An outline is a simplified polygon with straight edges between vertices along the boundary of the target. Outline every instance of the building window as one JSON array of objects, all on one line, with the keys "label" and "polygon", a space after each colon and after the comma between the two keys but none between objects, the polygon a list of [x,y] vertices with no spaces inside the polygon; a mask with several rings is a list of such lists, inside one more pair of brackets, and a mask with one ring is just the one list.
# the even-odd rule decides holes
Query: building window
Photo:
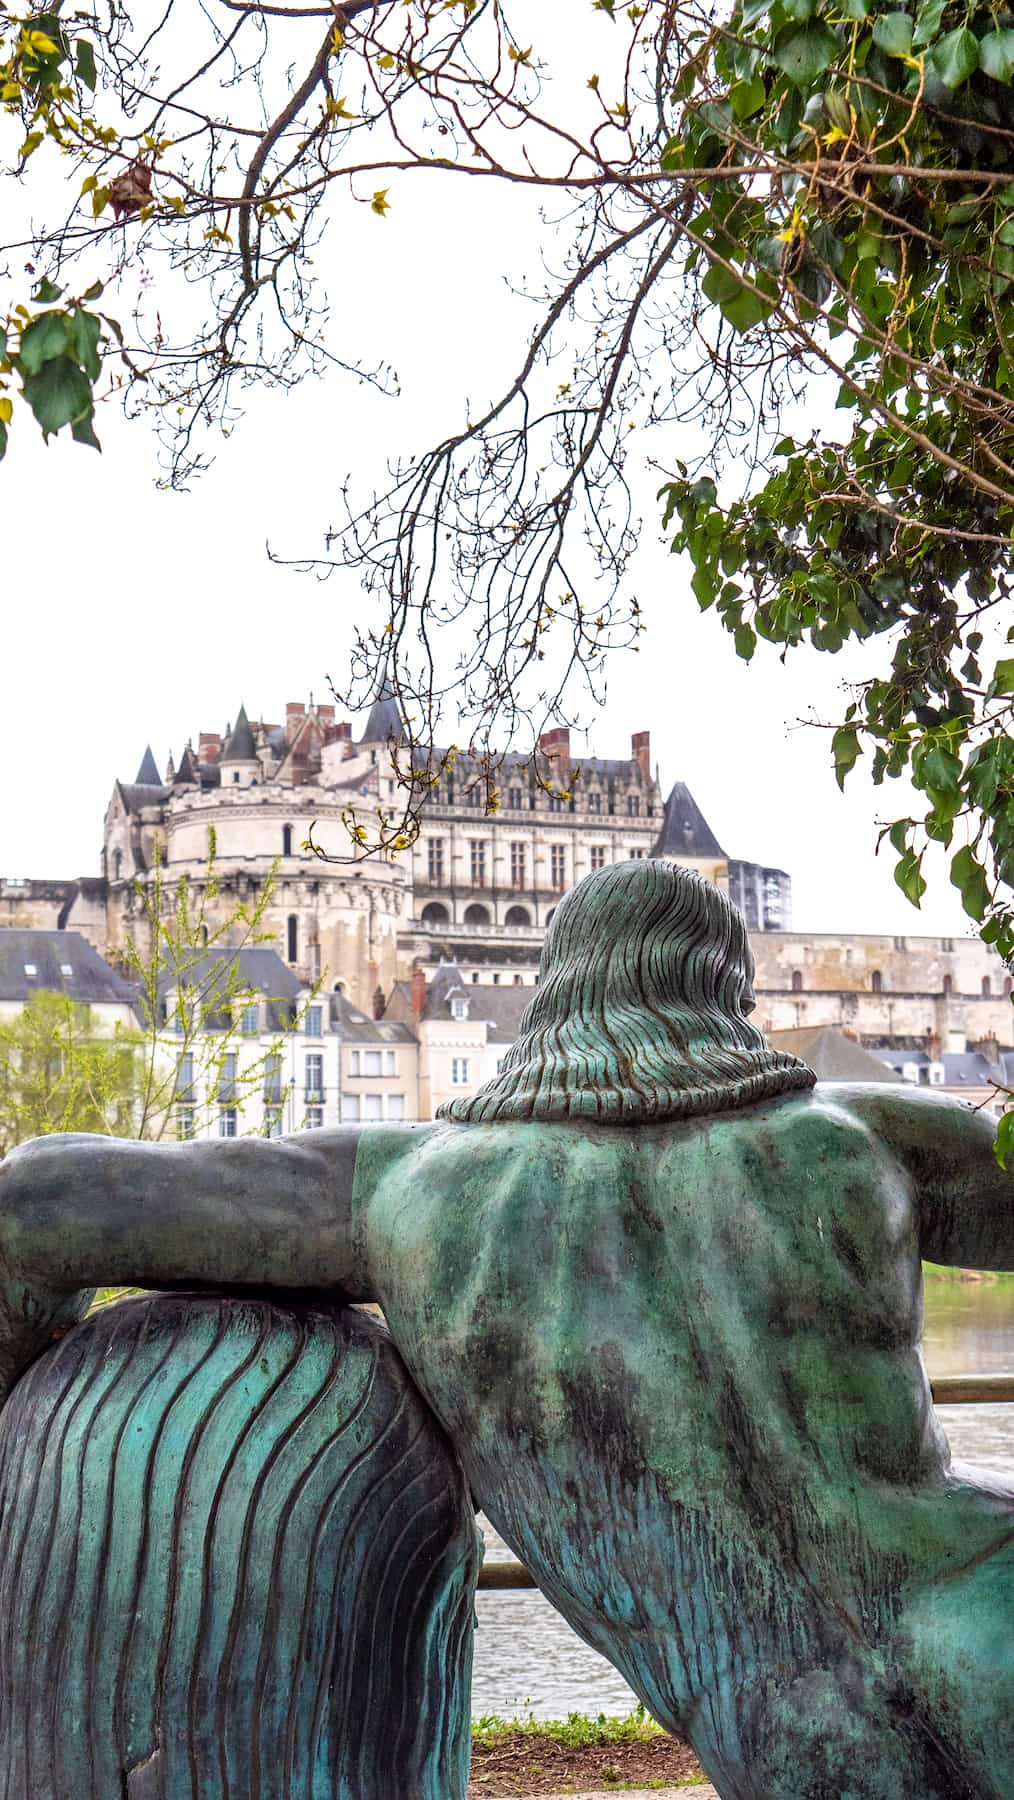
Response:
[{"label": "building window", "polygon": [[882,973],[878,970],[874,970],[871,975],[871,989],[873,993],[880,994],[883,990]]},{"label": "building window", "polygon": [[526,845],[522,842],[512,842],[510,848],[511,870],[511,885],[516,888],[523,888],[526,884]]},{"label": "building window", "polygon": [[424,926],[431,927],[439,927],[449,924],[449,914],[446,906],[439,902],[430,902],[423,909],[421,916],[421,921]]},{"label": "building window", "polygon": [[181,1055],[178,1060],[177,1069],[176,1092],[177,1100],[185,1105],[193,1104],[194,1096],[194,1059],[193,1054],[188,1052]]},{"label": "building window", "polygon": [[232,1105],[236,1099],[237,1057],[236,1052],[229,1052],[221,1058],[218,1074],[218,1098],[221,1105],[226,1106]]},{"label": "building window", "polygon": [[306,1115],[305,1129],[320,1129],[323,1125],[323,1108],[319,1106],[311,1106],[307,1108]]},{"label": "building window", "polygon": [[563,810],[563,802],[561,797],[556,794],[550,794],[549,799],[549,810],[557,814]]},{"label": "building window", "polygon": [[187,1106],[178,1106],[176,1110],[176,1136],[181,1141],[193,1139],[195,1135],[195,1121],[194,1108]]},{"label": "building window", "polygon": [[403,1121],[405,1117],[405,1097],[401,1094],[393,1094],[388,1096],[387,1109],[387,1116],[390,1121]]},{"label": "building window", "polygon": [[953,979],[950,974],[946,974],[943,979],[943,993],[945,997],[949,997],[953,992]]},{"label": "building window", "polygon": [[601,812],[601,794],[597,791],[589,793],[587,801],[588,810],[593,813],[597,814]]},{"label": "building window", "polygon": [[470,842],[471,882],[473,886],[486,886],[486,841],[473,839]]},{"label": "building window", "polygon": [[323,1053],[307,1053],[305,1060],[305,1098],[307,1102],[320,1103],[324,1097]]},{"label": "building window", "polygon": [[520,810],[523,805],[523,790],[517,787],[511,787],[508,791],[508,805],[511,809]]},{"label": "building window", "polygon": [[282,1128],[283,1122],[281,1105],[276,1103],[265,1104],[264,1120],[265,1135],[270,1138],[276,1138],[282,1135]]},{"label": "building window", "polygon": [[350,1052],[350,1070],[352,1076],[358,1077],[361,1073],[360,1060],[360,1053],[357,1049]]},{"label": "building window", "polygon": [[263,1067],[264,1097],[266,1103],[280,1103],[282,1093],[282,1057],[280,1052],[275,1051],[268,1054],[265,1058]]},{"label": "building window", "polygon": [[237,1109],[233,1107],[222,1107],[219,1112],[218,1133],[221,1138],[235,1138],[237,1134]]},{"label": "building window", "polygon": [[383,1119],[383,1096],[379,1094],[368,1094],[363,1097],[363,1104],[362,1117],[365,1122],[375,1122]]},{"label": "building window", "polygon": [[515,974],[513,978],[513,985],[518,986],[523,986],[524,984],[523,976],[520,974]]},{"label": "building window", "polygon": [[444,880],[444,838],[430,838],[427,845],[428,867],[428,879],[433,884],[442,885]]},{"label": "building window", "polygon": [[462,997],[456,996],[451,1000],[450,1009],[452,1018],[456,1020],[463,1020],[468,1018],[468,1005],[466,1000]]},{"label": "building window", "polygon": [[944,937],[941,941],[941,947],[944,952],[952,952],[954,948],[954,942],[952,938],[948,937]]},{"label": "building window", "polygon": [[288,857],[292,856],[292,827],[290,823],[283,826],[283,841],[282,852],[283,856]]},{"label": "building window", "polygon": [[319,1038],[322,1034],[323,1009],[321,1005],[314,1004],[307,1007],[305,1019],[305,1035],[314,1038]]},{"label": "building window", "polygon": [[384,1071],[385,1075],[397,1075],[397,1053],[391,1049],[384,1052]]},{"label": "building window", "polygon": [[601,869],[605,866],[606,856],[606,847],[603,845],[592,845],[590,848],[590,867],[592,871]]},{"label": "building window", "polygon": [[802,991],[803,987],[803,980],[801,971],[796,970],[792,972],[791,983],[791,989],[793,993],[798,993]]},{"label": "building window", "polygon": [[894,936],[894,947],[896,951],[905,952],[907,949],[907,938],[904,936]]},{"label": "building window", "polygon": [[382,1072],[382,1053],[378,1050],[368,1050],[363,1053],[363,1075],[368,1076],[379,1076]]},{"label": "building window", "polygon": [[645,856],[645,852],[643,848],[630,847],[628,851],[629,860],[643,860]]},{"label": "building window", "polygon": [[287,958],[290,963],[296,963],[298,950],[298,921],[296,915],[289,915],[287,921]]},{"label": "building window", "polygon": [[551,875],[552,885],[558,889],[564,889],[566,878],[566,851],[563,845],[552,845],[551,850]]},{"label": "building window", "polygon": [[466,907],[464,914],[464,924],[487,928],[490,924],[490,916],[488,908],[483,904],[473,903]]},{"label": "building window", "polygon": [[526,907],[514,905],[508,908],[505,919],[505,925],[509,927],[530,927],[531,923],[530,915]]},{"label": "building window", "polygon": [[241,1015],[240,1028],[243,1036],[257,1036],[259,1032],[259,1006],[256,1002],[244,1006]]},{"label": "building window", "polygon": [[451,1072],[451,1081],[453,1086],[463,1086],[469,1084],[469,1058],[456,1057],[452,1059]]},{"label": "building window", "polygon": [[989,975],[982,977],[981,988],[982,996],[988,998],[992,996],[991,981]]},{"label": "building window", "polygon": [[346,1095],[342,1097],[341,1110],[342,1123],[358,1123],[360,1119],[360,1101],[358,1096]]},{"label": "building window", "polygon": [[474,985],[479,983],[479,971],[472,971],[471,976],[471,981]]},{"label": "building window", "polygon": [[626,806],[628,816],[632,817],[636,817],[640,816],[641,804],[639,795],[628,795]]},{"label": "building window", "polygon": [[492,973],[492,985],[499,985],[501,977],[499,970]]}]

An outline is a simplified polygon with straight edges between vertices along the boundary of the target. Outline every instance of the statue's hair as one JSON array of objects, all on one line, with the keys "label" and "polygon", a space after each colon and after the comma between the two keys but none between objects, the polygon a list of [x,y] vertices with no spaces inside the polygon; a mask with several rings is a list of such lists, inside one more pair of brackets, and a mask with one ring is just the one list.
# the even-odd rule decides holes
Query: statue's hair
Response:
[{"label": "statue's hair", "polygon": [[743,918],[723,893],[699,875],[663,860],[639,860],[614,865],[589,875],[563,897],[551,922],[543,949],[539,985],[498,1074],[473,1096],[440,1107],[439,1117],[471,1123],[514,1120],[586,1120],[609,1124],[642,1124],[725,1110],[814,1085],[816,1077],[797,1057],[773,1050],[747,1016],[753,1005],[753,961]]}]

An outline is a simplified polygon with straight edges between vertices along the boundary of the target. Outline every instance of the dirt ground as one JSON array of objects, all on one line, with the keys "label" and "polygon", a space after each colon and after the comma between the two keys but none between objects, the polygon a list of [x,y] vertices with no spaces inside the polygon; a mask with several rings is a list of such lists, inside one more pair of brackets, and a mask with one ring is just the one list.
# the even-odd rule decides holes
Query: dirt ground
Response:
[{"label": "dirt ground", "polygon": [[491,1748],[474,1745],[468,1800],[492,1800],[496,1797],[577,1794],[618,1786],[669,1787],[703,1776],[691,1748],[669,1738],[572,1750],[546,1738],[528,1734],[506,1739]]}]

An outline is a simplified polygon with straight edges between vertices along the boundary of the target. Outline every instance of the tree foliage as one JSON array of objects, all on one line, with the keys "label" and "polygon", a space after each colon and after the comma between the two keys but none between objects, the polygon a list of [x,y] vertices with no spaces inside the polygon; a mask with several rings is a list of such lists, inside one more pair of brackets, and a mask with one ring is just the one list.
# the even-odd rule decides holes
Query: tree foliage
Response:
[{"label": "tree foliage", "polygon": [[111,1032],[100,1031],[89,1008],[61,993],[41,991],[32,995],[19,1014],[0,1023],[0,1158],[21,1141],[57,1132],[82,1131],[115,1136],[134,1136],[139,1122],[144,1092],[144,1049],[142,1033],[118,1023]]}]

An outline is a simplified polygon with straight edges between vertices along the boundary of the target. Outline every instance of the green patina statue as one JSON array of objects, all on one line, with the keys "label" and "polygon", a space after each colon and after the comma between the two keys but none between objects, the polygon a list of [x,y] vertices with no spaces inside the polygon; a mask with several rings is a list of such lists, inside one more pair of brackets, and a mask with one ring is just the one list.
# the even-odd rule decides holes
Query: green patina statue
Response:
[{"label": "green patina statue", "polygon": [[[818,1088],[805,1066],[770,1049],[752,1023],[751,961],[743,921],[716,888],[665,862],[633,862],[594,873],[562,899],[546,941],[541,984],[497,1079],[433,1124],[163,1148],[82,1137],[38,1140],[0,1165],[0,1260],[4,1273],[0,1366],[8,1384],[85,1308],[92,1283],[133,1283],[294,1306],[379,1301],[406,1371],[405,1401],[439,1422],[479,1503],[577,1632],[612,1661],[662,1724],[690,1739],[724,1800],[1014,1800],[1014,1489],[949,1461],[920,1356],[921,1258],[979,1268],[1014,1268],[1014,1180],[996,1166],[988,1121],[936,1096],[877,1088]],[[21,1381],[0,1420],[0,1501],[19,1514],[23,1557],[32,1552],[31,1504],[12,1441],[64,1391],[51,1369],[79,1336],[72,1331]],[[438,1779],[291,1787],[261,1772],[228,1785],[151,1787],[152,1794],[401,1800],[459,1800],[461,1768]],[[457,1498],[438,1539],[449,1569],[438,1602],[451,1618],[473,1553]],[[0,1538],[0,1636],[32,1627],[40,1579],[20,1580],[21,1627],[11,1627],[8,1554]],[[0,1750],[12,1731],[9,1677],[0,1663]],[[53,1794],[111,1796],[84,1780]],[[114,1481],[91,1504],[117,1513]],[[16,1435],[2,1432],[23,1395]]]}]

